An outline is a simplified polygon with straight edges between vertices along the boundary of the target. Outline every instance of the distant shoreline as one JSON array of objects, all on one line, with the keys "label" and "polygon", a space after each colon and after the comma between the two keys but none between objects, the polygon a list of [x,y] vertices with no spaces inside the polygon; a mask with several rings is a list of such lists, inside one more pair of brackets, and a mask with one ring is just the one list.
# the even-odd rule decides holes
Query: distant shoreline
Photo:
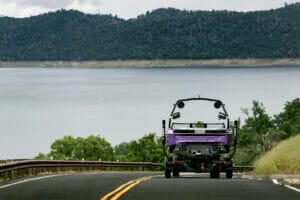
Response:
[{"label": "distant shoreline", "polygon": [[63,67],[72,68],[116,68],[123,67],[144,68],[167,67],[261,67],[284,66],[300,66],[300,58],[269,59],[256,59],[220,59],[198,60],[147,60],[123,60],[101,61],[0,61],[0,68],[16,68],[20,67],[31,68],[65,68]]}]

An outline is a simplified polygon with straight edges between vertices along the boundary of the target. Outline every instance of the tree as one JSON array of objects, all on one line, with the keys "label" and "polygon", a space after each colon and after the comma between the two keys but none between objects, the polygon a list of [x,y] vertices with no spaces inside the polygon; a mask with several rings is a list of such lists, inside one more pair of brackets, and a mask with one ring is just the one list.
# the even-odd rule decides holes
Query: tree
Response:
[{"label": "tree", "polygon": [[292,101],[285,104],[283,112],[277,115],[275,115],[275,120],[274,120],[278,130],[283,132],[282,133],[280,139],[285,139],[289,137],[300,133],[300,99],[298,98],[297,98]]},{"label": "tree", "polygon": [[144,162],[158,162],[162,161],[163,156],[162,153],[162,147],[157,142],[154,132],[143,137],[138,141],[139,149],[141,157],[141,161]]},{"label": "tree", "polygon": [[78,146],[77,149],[80,149],[83,153],[85,161],[86,160],[114,160],[114,154],[113,149],[110,143],[109,143],[103,138],[99,136],[95,136],[91,135],[92,136],[88,136],[86,139],[80,140],[82,141],[77,143],[81,146]]},{"label": "tree", "polygon": [[277,132],[273,130],[275,129],[274,124],[271,117],[266,113],[265,108],[263,104],[257,101],[253,101],[253,105],[251,111],[251,116],[248,111],[249,110],[244,110],[244,114],[246,114],[248,118],[245,121],[245,123],[242,128],[240,133],[239,146],[244,145],[256,145],[257,148],[261,151],[259,152],[264,153],[271,149],[273,145],[277,140]]},{"label": "tree", "polygon": [[49,159],[47,155],[48,154],[46,154],[39,152],[37,156],[36,155],[35,159],[40,160],[45,160]]},{"label": "tree", "polygon": [[109,143],[103,138],[99,136],[95,136],[91,135],[86,138],[82,138],[80,137],[74,138],[71,136],[65,136],[64,138],[60,139],[54,141],[51,146],[51,150],[48,156],[56,160],[110,160],[114,160],[114,154],[113,149],[110,143]]},{"label": "tree", "polygon": [[120,144],[115,146],[114,150],[115,154],[115,157],[117,161],[127,161],[128,159],[128,155],[130,151],[130,143],[124,142],[120,143]]},{"label": "tree", "polygon": [[263,104],[257,101],[253,101],[253,104],[251,110],[245,109],[242,110],[247,117],[245,120],[245,123],[241,128],[239,132],[238,146],[237,151],[235,158],[236,160],[235,164],[246,165],[250,165],[254,161],[256,157],[269,151],[278,141],[279,131],[276,131],[274,123],[272,119],[266,112],[265,108]]},{"label": "tree", "polygon": [[121,161],[145,162],[162,162],[163,160],[163,154],[160,137],[159,139],[154,133],[150,133],[137,140],[134,140],[128,143],[122,143],[116,146],[115,148],[116,158]]},{"label": "tree", "polygon": [[260,155],[265,153],[270,150],[280,141],[288,138],[295,135],[300,134],[300,99],[297,98],[289,102],[289,101],[285,104],[284,109],[280,114],[276,115],[272,118],[268,116],[262,103],[260,103],[257,101],[253,101],[253,105],[250,114],[248,109],[243,109],[243,113],[247,116],[245,123],[242,127],[239,132],[239,136],[237,152],[235,158],[235,164],[245,165],[252,164],[256,157]]},{"label": "tree", "polygon": [[74,160],[75,158],[76,140],[76,139],[71,136],[65,136],[64,138],[55,140],[52,144],[51,146],[51,150],[48,156],[56,160],[69,160],[67,159]]}]

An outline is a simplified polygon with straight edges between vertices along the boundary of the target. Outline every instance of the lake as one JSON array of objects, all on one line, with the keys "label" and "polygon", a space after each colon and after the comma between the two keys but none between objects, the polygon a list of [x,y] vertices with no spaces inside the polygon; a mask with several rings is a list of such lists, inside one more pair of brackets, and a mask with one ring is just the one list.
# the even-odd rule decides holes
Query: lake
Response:
[{"label": "lake", "polygon": [[13,158],[32,158],[39,152],[47,153],[53,141],[66,135],[86,137],[91,134],[100,135],[113,145],[139,138],[148,133],[156,133],[161,136],[161,120],[167,118],[174,104],[177,99],[197,96],[222,99],[232,120],[243,116],[240,108],[250,108],[253,100],[258,100],[265,104],[267,112],[271,115],[281,112],[285,103],[300,96],[300,67],[263,67],[235,68],[213,67],[201,68],[68,68],[0,68],[0,159]]}]

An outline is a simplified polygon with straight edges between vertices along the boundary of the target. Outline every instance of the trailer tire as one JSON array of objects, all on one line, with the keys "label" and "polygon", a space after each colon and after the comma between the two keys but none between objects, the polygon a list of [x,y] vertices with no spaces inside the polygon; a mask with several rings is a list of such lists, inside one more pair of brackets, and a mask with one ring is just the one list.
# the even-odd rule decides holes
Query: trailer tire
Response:
[{"label": "trailer tire", "polygon": [[220,173],[218,169],[212,169],[210,172],[210,178],[219,178],[220,177]]},{"label": "trailer tire", "polygon": [[233,176],[233,170],[231,169],[227,169],[226,172],[226,178],[231,179]]},{"label": "trailer tire", "polygon": [[175,169],[173,171],[173,177],[179,177],[179,170]]},{"label": "trailer tire", "polygon": [[170,178],[171,176],[171,170],[169,169],[165,169],[165,178]]}]

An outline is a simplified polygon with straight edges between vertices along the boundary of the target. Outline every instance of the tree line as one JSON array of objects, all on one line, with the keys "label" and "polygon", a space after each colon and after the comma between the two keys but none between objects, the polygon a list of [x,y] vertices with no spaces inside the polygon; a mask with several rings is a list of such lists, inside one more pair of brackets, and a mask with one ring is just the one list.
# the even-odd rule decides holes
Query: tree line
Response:
[{"label": "tree line", "polygon": [[[251,109],[243,109],[243,113],[247,116],[243,124],[239,129],[237,152],[234,158],[234,163],[237,165],[251,165],[255,159],[269,151],[279,142],[295,135],[300,134],[300,99],[298,98],[286,103],[282,112],[272,117],[267,114],[264,105],[258,101],[254,101]],[[35,159],[75,160],[125,161],[140,162],[152,162],[163,163],[164,157],[162,147],[162,138],[153,133],[150,133],[136,140],[121,143],[113,147],[110,143],[100,136],[94,136],[92,135],[85,138],[68,136],[56,140],[52,143],[50,152],[47,154],[39,153]]]},{"label": "tree line", "polygon": [[281,8],[264,11],[247,12],[219,11],[194,11],[180,10],[172,8],[155,10],[141,15],[133,19],[126,20],[110,15],[92,15],[73,10],[61,10],[27,18],[20,18],[0,17],[0,60],[5,61],[45,61],[108,60],[149,59],[210,59],[217,58],[221,59],[228,58],[300,58],[300,22],[300,3],[294,3]]},{"label": "tree line", "polygon": [[148,162],[153,162],[158,163],[163,161],[164,157],[163,155],[161,138],[157,137],[155,133],[151,133],[144,136],[137,140],[133,140],[130,142],[124,142],[114,147],[102,137],[99,135],[95,136],[91,135],[85,138],[79,137],[66,136],[60,139],[55,140],[52,144],[50,150],[48,154],[39,153],[36,157],[36,159],[42,159],[65,160],[83,160],[106,161],[115,161]]}]

